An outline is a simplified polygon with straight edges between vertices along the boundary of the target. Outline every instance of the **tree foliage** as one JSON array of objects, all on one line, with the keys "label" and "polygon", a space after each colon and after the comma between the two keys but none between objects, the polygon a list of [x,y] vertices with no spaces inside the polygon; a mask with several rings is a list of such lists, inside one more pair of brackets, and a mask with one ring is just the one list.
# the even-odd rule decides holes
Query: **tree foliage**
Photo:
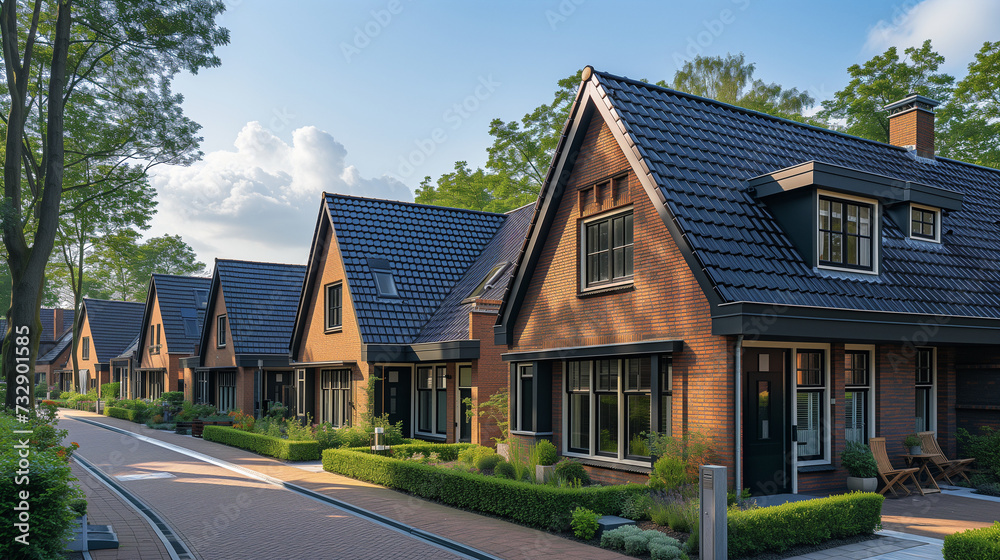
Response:
[{"label": "tree foliage", "polygon": [[939,135],[938,150],[941,155],[982,165],[1000,168],[1000,42],[986,42],[968,67],[968,74],[957,83],[950,103],[939,112],[939,119],[947,125],[947,134]]},{"label": "tree foliage", "polygon": [[148,286],[152,274],[188,275],[205,271],[205,264],[197,261],[193,249],[177,235],[166,235],[141,242],[139,233],[131,229],[125,229],[103,237],[96,243],[94,251],[87,259],[91,269],[90,276],[92,282],[88,289],[90,297],[145,302]]}]

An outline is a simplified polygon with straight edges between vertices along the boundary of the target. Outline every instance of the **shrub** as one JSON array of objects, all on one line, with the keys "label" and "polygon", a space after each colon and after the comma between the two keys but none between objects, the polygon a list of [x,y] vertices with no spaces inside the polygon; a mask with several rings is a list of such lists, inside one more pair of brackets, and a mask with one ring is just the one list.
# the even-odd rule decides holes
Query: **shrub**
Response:
[{"label": "shrub", "polygon": [[138,422],[137,417],[139,411],[118,407],[108,407],[104,409],[104,414],[107,416],[127,420],[134,422]]},{"label": "shrub", "polygon": [[535,451],[537,455],[537,464],[540,465],[547,466],[554,465],[558,459],[557,449],[551,441],[547,440],[540,440],[535,447]]},{"label": "shrub", "polygon": [[[561,488],[549,485],[530,484],[451,469],[442,468],[348,449],[329,449],[322,452],[324,470],[357,479],[409,492],[421,497],[457,507],[504,517],[530,526],[543,528],[551,526],[555,518],[578,507],[584,507],[603,515],[618,515],[624,498],[630,493],[645,492],[645,486],[631,485],[579,488]],[[394,456],[413,453],[409,449],[432,446],[433,450],[438,451],[443,461],[454,460],[462,449],[470,444],[425,444],[421,445],[403,445],[393,448]]]},{"label": "shrub", "polygon": [[583,540],[591,540],[596,533],[599,527],[598,520],[600,516],[592,510],[582,507],[577,507],[572,512],[572,517],[571,526],[576,537]]},{"label": "shrub", "polygon": [[976,487],[975,493],[983,495],[991,496],[1000,497],[1000,483],[993,482],[989,482],[980,485]]},{"label": "shrub", "polygon": [[877,493],[855,493],[743,511],[730,511],[728,517],[728,547],[730,555],[736,557],[754,555],[769,551],[780,552],[797,545],[816,544],[827,540],[874,533],[881,520],[881,508],[884,497]]},{"label": "shrub", "polygon": [[686,433],[683,437],[679,438],[654,432],[647,435],[649,453],[656,457],[672,456],[680,459],[684,464],[688,482],[697,482],[700,465],[715,464],[715,455],[713,451],[714,442],[710,437],[697,431],[692,430]]},{"label": "shrub", "polygon": [[995,482],[1000,482],[1000,430],[995,430],[988,426],[981,426],[978,434],[972,435],[964,427],[957,430],[957,438],[962,456],[976,458],[975,466],[985,474],[993,478]]},{"label": "shrub", "polygon": [[658,531],[652,530],[644,531],[635,526],[624,526],[602,534],[600,546],[604,548],[623,551],[627,554],[638,556],[649,554],[654,559],[671,560],[682,559],[687,560],[687,555],[682,552],[680,542],[673,538],[669,537]]},{"label": "shrub", "polygon": [[642,529],[634,525],[627,525],[602,533],[599,545],[603,548],[618,550],[624,550],[625,544],[625,538],[642,533]]},{"label": "shrub", "polygon": [[690,487],[683,487],[674,491],[660,494],[649,510],[650,517],[656,524],[669,527],[674,531],[692,533],[697,529],[699,520],[699,501]]},{"label": "shrub", "polygon": [[103,399],[119,399],[120,395],[120,389],[121,385],[118,381],[114,383],[107,383],[101,385],[100,394]]},{"label": "shrub", "polygon": [[501,461],[493,468],[494,476],[503,479],[515,479],[517,473],[515,467],[507,461]]},{"label": "shrub", "polygon": [[230,411],[228,415],[233,419],[233,428],[244,431],[252,432],[255,422],[254,416],[244,413],[238,409],[233,411]]},{"label": "shrub", "polygon": [[686,472],[687,464],[682,458],[672,455],[659,457],[654,463],[648,484],[653,490],[663,490],[670,491],[675,489],[685,482],[690,482],[688,475]]},{"label": "shrub", "polygon": [[[478,455],[475,461],[475,465],[476,469],[482,472],[492,472],[495,467],[502,461],[502,457],[494,452],[492,453],[485,453]],[[489,447],[484,449],[490,449]]]},{"label": "shrub", "polygon": [[878,467],[874,457],[869,447],[861,443],[854,441],[849,441],[841,455],[841,461],[843,466],[848,472],[850,476],[861,478],[872,478],[878,476]]},{"label": "shrub", "polygon": [[652,497],[647,493],[630,495],[623,503],[621,509],[621,516],[625,518],[637,521],[647,519],[649,519],[649,511],[653,504]]},{"label": "shrub", "polygon": [[295,418],[289,418],[284,420],[285,426],[285,433],[288,439],[294,441],[314,441],[316,440],[311,423],[311,416],[307,415],[304,423]]},{"label": "shrub", "polygon": [[1000,520],[991,527],[964,531],[947,536],[944,541],[943,554],[945,560],[1000,560]]},{"label": "shrub", "polygon": [[320,452],[316,441],[295,441],[239,430],[226,426],[217,426],[209,425],[204,428],[203,439],[241,448],[260,454],[292,461],[318,460]]},{"label": "shrub", "polygon": [[557,478],[565,481],[574,482],[578,481],[583,485],[589,485],[591,481],[589,475],[583,465],[571,459],[564,459],[557,464],[555,470]]}]

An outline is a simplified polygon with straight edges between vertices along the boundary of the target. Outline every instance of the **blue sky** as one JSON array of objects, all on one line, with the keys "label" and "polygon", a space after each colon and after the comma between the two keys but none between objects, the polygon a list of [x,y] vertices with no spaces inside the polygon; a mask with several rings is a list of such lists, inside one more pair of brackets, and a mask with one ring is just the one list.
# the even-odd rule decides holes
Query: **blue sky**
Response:
[{"label": "blue sky", "polygon": [[946,70],[960,77],[984,40],[1000,40],[1000,3],[984,0],[934,0],[807,2],[748,0],[716,0],[696,2],[615,2],[594,0],[422,2],[415,0],[383,0],[372,2],[292,0],[279,4],[257,0],[229,0],[220,23],[231,30],[231,44],[218,50],[223,66],[176,79],[174,89],[185,96],[185,113],[202,125],[204,160],[189,168],[159,168],[153,180],[161,201],[151,234],[180,233],[206,263],[217,257],[304,263],[323,191],[408,200],[425,174],[436,178],[462,159],[474,167],[485,164],[489,122],[494,118],[517,119],[541,103],[550,101],[557,81],[588,65],[615,74],[652,80],[671,79],[681,63],[697,54],[711,56],[742,52],[757,65],[756,77],[805,90],[822,102],[847,83],[847,66],[865,61],[893,45],[904,47],[932,38],[935,48],[947,57]]}]

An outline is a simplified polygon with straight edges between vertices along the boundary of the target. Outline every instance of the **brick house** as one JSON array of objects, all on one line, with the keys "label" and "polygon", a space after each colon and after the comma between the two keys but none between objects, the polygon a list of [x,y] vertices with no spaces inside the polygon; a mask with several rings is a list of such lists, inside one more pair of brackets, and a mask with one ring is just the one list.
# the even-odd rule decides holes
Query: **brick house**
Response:
[{"label": "brick house", "polygon": [[515,440],[551,439],[564,456],[577,458],[602,480],[644,480],[651,460],[640,435],[650,430],[680,436],[694,430],[712,436],[719,461],[729,467],[730,484],[760,494],[842,489],[846,475],[838,459],[846,441],[885,435],[891,458],[901,467],[902,437],[920,430],[936,430],[946,453],[955,454],[955,428],[987,422],[999,424],[1000,334],[1000,244],[1000,171],[933,156],[933,102],[915,95],[890,106],[893,145],[869,141],[588,69],[538,201],[525,246],[495,328],[495,343],[506,346]]},{"label": "brick house", "polygon": [[[158,274],[153,274],[150,279],[144,312],[134,351],[135,366],[126,377],[128,381],[126,394],[131,398],[157,399],[164,391],[184,391],[184,377],[180,362],[181,358],[196,355],[207,305],[211,279],[205,278]],[[127,353],[115,359],[114,367],[121,368],[128,366],[118,362],[128,358]]]},{"label": "brick house", "polygon": [[216,259],[214,275],[211,279],[197,357],[180,358],[180,365],[184,370],[185,401],[214,404],[220,410],[240,410],[249,414],[264,414],[272,403],[288,403],[293,373],[289,365],[288,346],[306,267],[299,265]]},{"label": "brick house", "polygon": [[[100,385],[115,381],[121,383],[122,379],[113,379],[110,363],[112,359],[120,355],[134,340],[140,329],[144,307],[143,303],[84,298],[78,323],[79,343],[76,350],[78,382],[78,392],[85,392],[92,388],[99,389]],[[72,361],[68,366],[72,369]]]},{"label": "brick house", "polygon": [[405,436],[437,441],[468,441],[487,444],[499,433],[494,425],[478,417],[468,418],[466,400],[477,406],[506,385],[506,367],[499,358],[501,349],[492,344],[492,327],[518,253],[523,244],[531,206],[501,214],[324,193],[311,248],[307,274],[290,347],[297,380],[297,414],[342,427],[359,421],[368,406],[366,390],[374,377],[374,415],[387,414],[392,423],[402,422]]},{"label": "brick house", "polygon": [[[71,373],[65,366],[71,354],[73,321],[75,313],[73,309],[47,308],[40,308],[41,332],[35,370],[35,383],[44,383],[48,386],[56,387],[55,391],[61,391],[68,390],[71,375],[66,375],[64,381],[62,373]],[[63,385],[68,388],[62,390]]]}]

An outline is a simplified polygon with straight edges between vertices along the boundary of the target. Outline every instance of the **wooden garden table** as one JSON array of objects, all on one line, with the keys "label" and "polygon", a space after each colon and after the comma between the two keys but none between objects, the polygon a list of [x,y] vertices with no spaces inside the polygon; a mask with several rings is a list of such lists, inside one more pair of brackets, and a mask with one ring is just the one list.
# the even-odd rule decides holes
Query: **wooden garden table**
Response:
[{"label": "wooden garden table", "polygon": [[916,479],[920,485],[921,474],[925,474],[931,486],[927,488],[917,487],[921,494],[934,493],[938,493],[941,491],[935,479],[928,466],[936,455],[934,454],[923,453],[921,454],[903,454],[908,466],[912,466],[916,462],[920,469],[917,473]]}]

